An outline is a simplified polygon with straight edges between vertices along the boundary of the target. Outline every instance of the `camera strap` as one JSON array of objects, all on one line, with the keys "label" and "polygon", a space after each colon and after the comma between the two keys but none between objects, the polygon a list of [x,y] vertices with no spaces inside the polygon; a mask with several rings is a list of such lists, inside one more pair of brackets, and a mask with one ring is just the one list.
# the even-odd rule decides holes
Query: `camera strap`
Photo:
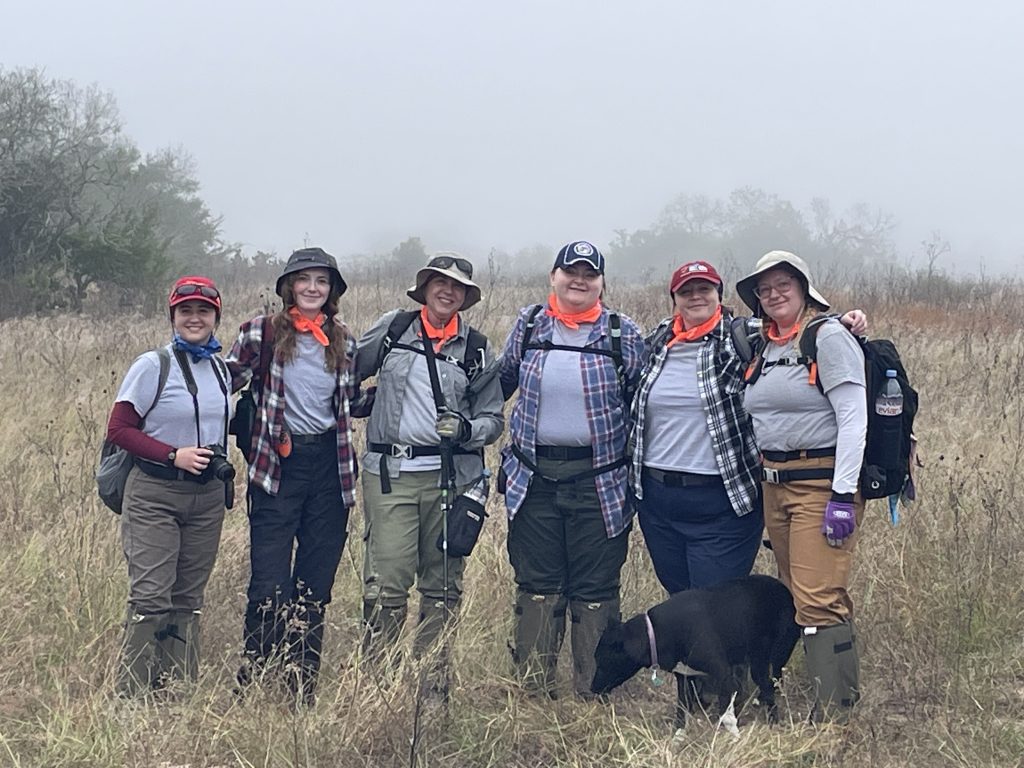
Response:
[{"label": "camera strap", "polygon": [[[196,446],[202,446],[202,441],[200,430],[200,415],[198,399],[198,388],[185,350],[175,349],[174,353],[184,378],[187,389],[193,401],[197,438]],[[224,397],[224,416],[223,445],[227,447],[228,437],[229,409],[229,397],[225,378],[219,366],[223,364],[217,357],[210,357],[216,379]]]}]

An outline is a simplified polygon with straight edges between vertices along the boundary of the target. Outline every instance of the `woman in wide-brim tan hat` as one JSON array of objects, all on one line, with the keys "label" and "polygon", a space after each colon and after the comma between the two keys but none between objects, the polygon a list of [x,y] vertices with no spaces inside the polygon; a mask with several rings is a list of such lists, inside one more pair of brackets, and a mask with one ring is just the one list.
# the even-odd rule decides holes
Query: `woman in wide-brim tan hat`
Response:
[{"label": "woman in wide-brim tan hat", "polygon": [[752,419],[764,466],[762,482],[765,522],[782,579],[793,592],[797,623],[803,627],[806,668],[816,683],[813,718],[845,720],[859,695],[859,669],[849,578],[863,507],[858,484],[866,438],[867,414],[864,357],[857,340],[835,319],[827,320],[816,329],[817,356],[809,366],[801,356],[799,343],[802,330],[815,315],[829,308],[830,303],[814,286],[809,267],[803,259],[786,251],[772,251],[761,257],[752,273],[737,283],[737,292],[756,314],[766,319],[760,373],[747,384],[745,406]]},{"label": "woman in wide-brim tan hat", "polygon": [[425,289],[428,283],[438,275],[446,277],[462,285],[465,290],[464,300],[456,311],[463,311],[477,304],[481,299],[481,289],[472,281],[473,267],[471,262],[455,252],[443,251],[434,254],[425,266],[417,272],[414,285],[408,289],[407,295],[422,306],[427,304]]},{"label": "woman in wide-brim tan hat", "polygon": [[[460,313],[480,301],[481,291],[472,279],[473,263],[454,252],[433,253],[406,294],[423,307],[418,310],[394,310],[386,313],[360,338],[356,373],[360,381],[376,375],[375,403],[366,429],[367,449],[362,458],[365,536],[363,604],[364,651],[372,663],[384,659],[396,643],[407,616],[411,589],[419,591],[418,622],[412,651],[418,659],[440,645],[437,665],[429,676],[428,693],[444,694],[447,643],[438,643],[446,620],[456,615],[462,590],[463,558],[445,555],[436,545],[443,526],[443,470],[454,470],[455,482],[460,491],[481,480],[484,471],[482,448],[498,439],[504,427],[502,395],[493,351],[486,337],[468,323]],[[442,439],[454,446],[450,467],[442,468]],[[437,376],[432,379],[430,366],[436,366]]]}]

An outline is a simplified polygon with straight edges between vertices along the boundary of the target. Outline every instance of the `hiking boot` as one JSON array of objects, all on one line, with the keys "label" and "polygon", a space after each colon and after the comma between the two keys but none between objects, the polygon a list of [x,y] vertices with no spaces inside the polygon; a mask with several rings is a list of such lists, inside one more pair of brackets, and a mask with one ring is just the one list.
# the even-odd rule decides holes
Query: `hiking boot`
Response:
[{"label": "hiking boot", "polygon": [[406,619],[407,608],[405,604],[392,607],[385,607],[374,601],[363,601],[363,629],[362,648],[363,658],[371,663],[376,664],[384,661],[393,653]]},{"label": "hiking boot", "polygon": [[572,620],[571,643],[573,657],[574,689],[579,698],[589,699],[596,697],[590,689],[597,669],[594,656],[600,637],[610,622],[619,618],[619,598],[614,598],[601,602],[573,600],[569,604]]},{"label": "hiking boot", "polygon": [[853,707],[859,698],[859,666],[854,629],[851,622],[825,627],[804,627],[803,641],[805,652],[805,665],[815,687],[815,701],[811,716],[812,722],[820,723],[826,720],[842,724],[848,722]]},{"label": "hiking boot", "polygon": [[515,609],[514,646],[511,650],[517,676],[528,690],[537,693],[544,693],[552,698],[556,698],[557,661],[565,633],[565,617],[567,602],[565,596],[560,594],[533,594],[520,591],[517,595]]}]

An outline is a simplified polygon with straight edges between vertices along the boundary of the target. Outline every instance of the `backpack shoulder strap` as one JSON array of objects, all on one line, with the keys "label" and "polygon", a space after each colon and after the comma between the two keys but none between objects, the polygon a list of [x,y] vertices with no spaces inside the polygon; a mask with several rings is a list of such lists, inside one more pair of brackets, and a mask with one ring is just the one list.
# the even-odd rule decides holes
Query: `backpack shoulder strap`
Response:
[{"label": "backpack shoulder strap", "polygon": [[140,429],[142,428],[149,413],[157,404],[165,387],[169,373],[170,363],[170,351],[165,347],[161,347],[156,350],[158,356],[159,364],[158,384],[156,393],[151,404],[142,417],[140,424]]},{"label": "backpack shoulder strap", "polygon": [[467,344],[464,358],[459,364],[469,379],[473,379],[486,366],[485,353],[488,338],[474,327],[469,326],[467,337]]},{"label": "backpack shoulder strap", "polygon": [[397,346],[406,347],[406,345],[398,345],[397,342],[408,329],[415,318],[419,315],[419,311],[413,310],[399,311],[392,320],[388,327],[378,355],[377,366],[378,372],[384,361],[384,360],[391,350]]},{"label": "backpack shoulder strap", "polygon": [[537,316],[544,307],[540,304],[536,304],[531,309],[527,317],[521,344],[521,350],[525,351],[529,344],[533,334]]}]

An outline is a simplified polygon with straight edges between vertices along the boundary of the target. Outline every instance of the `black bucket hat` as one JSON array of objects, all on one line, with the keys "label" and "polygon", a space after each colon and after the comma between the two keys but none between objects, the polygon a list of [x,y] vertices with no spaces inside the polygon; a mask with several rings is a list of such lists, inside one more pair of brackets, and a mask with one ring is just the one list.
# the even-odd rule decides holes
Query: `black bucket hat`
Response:
[{"label": "black bucket hat", "polygon": [[297,250],[291,254],[276,284],[276,292],[278,296],[282,295],[283,282],[287,275],[307,269],[314,268],[323,268],[328,270],[331,274],[332,287],[336,290],[338,296],[344,294],[348,287],[338,268],[335,258],[319,247],[312,247]]}]

